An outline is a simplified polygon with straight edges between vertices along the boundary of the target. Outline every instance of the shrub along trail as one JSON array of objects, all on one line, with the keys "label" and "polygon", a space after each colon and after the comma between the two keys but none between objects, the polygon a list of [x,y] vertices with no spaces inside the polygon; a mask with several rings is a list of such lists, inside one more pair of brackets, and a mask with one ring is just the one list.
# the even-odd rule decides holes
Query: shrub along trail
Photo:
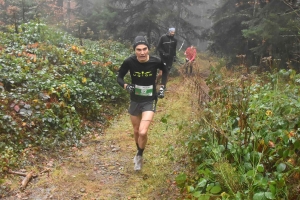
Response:
[{"label": "shrub along trail", "polygon": [[[179,75],[170,78],[167,91],[164,99],[158,101],[157,112],[149,131],[148,143],[144,153],[144,163],[142,171],[136,173],[133,169],[133,158],[136,152],[136,147],[134,142],[131,124],[126,110],[113,121],[111,126],[102,133],[95,132],[81,141],[84,145],[81,149],[75,148],[56,152],[56,156],[43,155],[45,162],[37,163],[37,166],[28,166],[27,171],[35,171],[40,172],[39,168],[48,168],[50,171],[39,176],[31,180],[25,190],[21,191],[17,189],[11,192],[11,197],[3,198],[8,200],[13,199],[83,199],[164,199],[182,199],[180,192],[175,183],[175,178],[181,171],[187,171],[188,161],[187,151],[184,143],[195,121],[195,109],[193,106],[192,82],[190,78]],[[10,188],[17,188],[21,180],[15,175],[11,175],[11,179],[5,184],[10,184]],[[207,61],[199,61],[197,66],[201,66],[207,71],[209,64]]]}]

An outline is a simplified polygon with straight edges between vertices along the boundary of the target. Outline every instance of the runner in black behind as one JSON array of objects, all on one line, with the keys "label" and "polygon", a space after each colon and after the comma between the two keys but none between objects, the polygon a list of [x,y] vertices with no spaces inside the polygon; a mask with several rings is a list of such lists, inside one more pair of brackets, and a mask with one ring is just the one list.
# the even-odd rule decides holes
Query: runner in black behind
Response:
[{"label": "runner in black behind", "polygon": [[[176,61],[176,55],[177,39],[173,36],[175,36],[175,28],[169,28],[169,32],[161,36],[158,42],[157,49],[157,50],[162,61],[162,62],[166,64],[168,71],[168,75],[171,70],[174,61],[175,63]],[[159,70],[159,74],[157,77],[157,83],[160,81],[162,74],[161,70],[160,72]]]},{"label": "runner in black behind", "polygon": [[[120,86],[127,90],[130,94],[130,98],[131,102],[128,110],[133,127],[134,135],[135,140],[137,148],[137,153],[134,158],[134,164],[135,162],[134,170],[141,170],[143,162],[143,152],[145,148],[147,141],[147,134],[149,127],[154,115],[156,108],[157,97],[162,98],[164,97],[164,88],[166,83],[167,75],[167,69],[160,59],[149,55],[149,45],[146,39],[142,36],[137,36],[134,41],[133,47],[136,55],[133,55],[124,60],[118,72],[117,80]],[[158,69],[162,70],[162,84],[157,94],[156,90],[156,86],[155,84],[157,71]],[[131,80],[131,84],[126,84],[123,77],[130,71]]]}]

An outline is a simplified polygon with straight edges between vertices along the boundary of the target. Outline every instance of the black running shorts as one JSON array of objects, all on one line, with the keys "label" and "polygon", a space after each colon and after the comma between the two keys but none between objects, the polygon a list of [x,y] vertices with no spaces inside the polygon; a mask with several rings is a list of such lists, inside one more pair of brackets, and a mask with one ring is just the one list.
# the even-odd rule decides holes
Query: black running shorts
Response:
[{"label": "black running shorts", "polygon": [[132,101],[131,100],[130,105],[128,109],[128,113],[131,115],[136,116],[138,116],[143,113],[141,112],[147,111],[151,111],[155,112],[156,110],[156,105],[157,101],[155,100],[153,100],[151,101],[139,103]]}]

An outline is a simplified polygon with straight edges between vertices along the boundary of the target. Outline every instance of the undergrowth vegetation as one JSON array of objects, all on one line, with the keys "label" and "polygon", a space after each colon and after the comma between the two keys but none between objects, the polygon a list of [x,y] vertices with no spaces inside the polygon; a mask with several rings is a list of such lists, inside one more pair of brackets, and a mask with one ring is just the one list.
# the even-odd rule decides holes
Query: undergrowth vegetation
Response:
[{"label": "undergrowth vegetation", "polygon": [[245,75],[224,68],[224,63],[220,62],[217,66],[211,68],[211,73],[206,82],[210,89],[210,99],[209,103],[199,105],[202,111],[198,121],[198,126],[191,135],[187,144],[193,159],[197,164],[195,175],[189,176],[184,172],[177,177],[177,182],[183,190],[190,194],[193,199],[208,199],[212,197],[220,199],[252,199],[256,200],[273,199],[297,199],[300,191],[299,181],[300,177],[299,159],[300,153],[300,103],[299,99],[300,85],[300,75],[292,70],[283,70],[258,74]]},{"label": "undergrowth vegetation", "polygon": [[97,132],[101,130],[118,111],[123,106],[116,106],[129,99],[123,89],[116,85],[116,72],[124,58],[130,54],[130,50],[120,43],[107,40],[94,42],[86,40],[83,46],[78,46],[79,40],[65,33],[39,23],[30,22],[19,26],[19,34],[14,33],[13,27],[7,27],[7,32],[0,32],[0,101],[1,105],[0,114],[0,173],[18,164],[19,156],[26,149],[38,147],[48,149],[60,146],[80,145],[80,140],[83,135],[92,131],[94,126],[89,126],[89,122],[94,122],[98,124]]}]

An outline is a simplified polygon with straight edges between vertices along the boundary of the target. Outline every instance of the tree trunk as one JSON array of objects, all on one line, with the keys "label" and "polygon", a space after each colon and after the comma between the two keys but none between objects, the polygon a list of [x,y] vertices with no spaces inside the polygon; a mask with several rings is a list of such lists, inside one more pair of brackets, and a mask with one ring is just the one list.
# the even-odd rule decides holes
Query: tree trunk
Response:
[{"label": "tree trunk", "polygon": [[68,27],[70,27],[70,23],[71,13],[71,0],[68,0],[67,5],[67,11],[68,23]]},{"label": "tree trunk", "polygon": [[4,9],[6,10],[8,6],[8,0],[4,0]]},{"label": "tree trunk", "polygon": [[25,22],[25,12],[26,12],[24,0],[22,0],[22,18],[24,24]]},{"label": "tree trunk", "polygon": [[60,20],[63,21],[64,21],[64,13],[63,4],[63,0],[57,0],[56,3],[56,4],[61,15]]},{"label": "tree trunk", "polygon": [[57,0],[57,1],[56,5],[61,8],[63,8],[63,0]]},{"label": "tree trunk", "polygon": [[19,34],[17,33],[19,33],[18,30],[17,18],[17,14],[15,12],[13,15],[14,19],[15,33]]}]

